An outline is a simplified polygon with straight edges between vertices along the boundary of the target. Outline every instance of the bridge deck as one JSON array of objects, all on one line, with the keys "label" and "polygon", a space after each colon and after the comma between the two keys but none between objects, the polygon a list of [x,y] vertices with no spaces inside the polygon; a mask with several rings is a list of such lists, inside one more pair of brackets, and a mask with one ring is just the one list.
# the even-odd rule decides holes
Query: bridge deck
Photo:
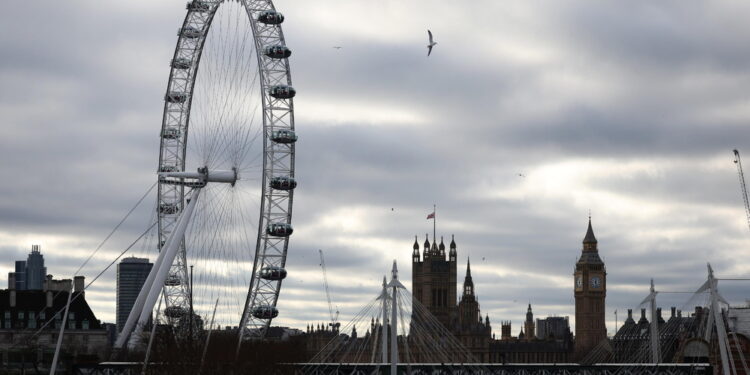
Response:
[{"label": "bridge deck", "polygon": [[[713,373],[710,364],[703,363],[699,364],[607,364],[581,365],[572,363],[552,364],[543,363],[535,364],[495,364],[473,363],[469,364],[447,363],[421,363],[419,364],[398,364],[398,374],[425,375],[460,375],[464,374],[489,375],[609,375],[619,374],[682,375],[709,375]],[[306,364],[294,364],[296,374],[327,375],[390,375],[390,364],[376,363],[308,363]]]}]

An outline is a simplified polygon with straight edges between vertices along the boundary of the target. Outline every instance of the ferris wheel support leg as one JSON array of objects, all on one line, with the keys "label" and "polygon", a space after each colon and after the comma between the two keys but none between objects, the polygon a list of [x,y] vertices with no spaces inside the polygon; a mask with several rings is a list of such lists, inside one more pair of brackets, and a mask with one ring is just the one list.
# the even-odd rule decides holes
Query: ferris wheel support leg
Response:
[{"label": "ferris wheel support leg", "polygon": [[[127,320],[114,346],[115,349],[119,349],[123,347],[135,325],[140,315],[144,305],[144,301],[146,300],[148,291],[150,290],[157,272],[163,262],[165,251],[160,251],[158,256],[142,287],[130,312]],[[173,237],[170,237],[168,241],[164,244],[168,246]]]},{"label": "ferris wheel support leg", "polygon": [[168,273],[180,248],[181,240],[183,238],[201,191],[199,188],[194,189],[188,205],[178,220],[175,230],[171,233],[170,238],[167,242],[167,247],[160,253],[164,253],[164,257],[152,282],[139,317],[138,322],[129,340],[128,347],[133,348],[139,344],[140,340],[140,336],[151,315],[153,309],[163,287]]}]

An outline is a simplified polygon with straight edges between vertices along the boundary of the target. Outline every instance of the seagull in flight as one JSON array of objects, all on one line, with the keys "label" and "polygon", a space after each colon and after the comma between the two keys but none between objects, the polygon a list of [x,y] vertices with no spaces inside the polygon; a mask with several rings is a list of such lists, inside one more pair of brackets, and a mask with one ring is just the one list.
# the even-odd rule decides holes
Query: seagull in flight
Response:
[{"label": "seagull in flight", "polygon": [[333,46],[334,49],[338,49],[336,50],[343,48],[340,46]]},{"label": "seagull in flight", "polygon": [[428,55],[429,57],[433,47],[434,46],[438,43],[433,41],[433,36],[430,30],[428,28],[429,44],[427,45],[428,51]]}]

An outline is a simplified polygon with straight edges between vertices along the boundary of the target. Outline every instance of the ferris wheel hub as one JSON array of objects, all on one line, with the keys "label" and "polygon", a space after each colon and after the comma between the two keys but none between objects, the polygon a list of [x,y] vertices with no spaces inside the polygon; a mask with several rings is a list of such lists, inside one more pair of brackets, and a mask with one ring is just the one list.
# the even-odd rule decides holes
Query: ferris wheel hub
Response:
[{"label": "ferris wheel hub", "polygon": [[197,169],[197,172],[160,172],[159,177],[184,180],[195,180],[193,181],[204,185],[210,182],[228,183],[234,186],[238,178],[237,168],[233,168],[230,170],[209,170],[208,167],[202,167]]}]

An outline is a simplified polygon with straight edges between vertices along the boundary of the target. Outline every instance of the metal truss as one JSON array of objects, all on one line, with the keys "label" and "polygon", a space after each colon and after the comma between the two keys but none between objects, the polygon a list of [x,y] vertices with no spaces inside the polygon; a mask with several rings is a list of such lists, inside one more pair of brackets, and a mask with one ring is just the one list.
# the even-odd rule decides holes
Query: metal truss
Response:
[{"label": "metal truss", "polygon": [[[294,177],[294,143],[272,142],[271,137],[276,130],[294,130],[293,99],[281,99],[272,97],[268,92],[271,87],[279,85],[291,86],[288,59],[269,58],[262,53],[264,45],[285,45],[280,25],[266,24],[257,21],[260,12],[275,9],[271,0],[242,1],[252,28],[258,65],[262,96],[264,139],[262,189],[255,257],[250,285],[240,324],[240,337],[248,328],[251,336],[264,335],[271,319],[259,319],[253,316],[252,311],[256,306],[269,306],[275,308],[282,280],[265,280],[259,277],[261,270],[270,266],[284,267],[288,248],[288,237],[275,237],[267,234],[266,227],[273,223],[291,224],[293,190],[278,190],[269,188],[269,181],[274,177]],[[206,37],[217,10],[224,0],[205,0],[188,3],[188,10],[181,29],[173,57],[165,100],[161,132],[159,172],[185,171],[188,132],[191,106],[198,69]],[[185,243],[183,237],[180,252],[171,268],[164,286],[165,315],[172,325],[176,325],[180,317],[189,310],[189,287]],[[159,250],[173,231],[178,218],[186,203],[185,185],[171,184],[160,178],[158,189],[158,210]]]},{"label": "metal truss", "polygon": [[239,327],[239,341],[244,337],[253,338],[263,338],[272,320],[253,316],[253,310],[259,306],[275,307],[279,296],[282,280],[267,280],[259,276],[262,269],[274,267],[285,267],[288,245],[288,237],[276,237],[269,235],[265,229],[270,224],[280,223],[291,224],[293,190],[278,190],[268,188],[268,182],[272,177],[294,176],[294,143],[278,143],[271,140],[272,134],[279,130],[294,130],[293,103],[291,99],[279,99],[269,95],[270,88],[281,85],[292,86],[288,59],[274,59],[260,53],[265,46],[286,45],[280,24],[265,24],[258,21],[259,15],[263,12],[276,10],[271,0],[242,0],[252,26],[259,67],[262,90],[264,135],[263,194],[255,259],[248,294]]}]

